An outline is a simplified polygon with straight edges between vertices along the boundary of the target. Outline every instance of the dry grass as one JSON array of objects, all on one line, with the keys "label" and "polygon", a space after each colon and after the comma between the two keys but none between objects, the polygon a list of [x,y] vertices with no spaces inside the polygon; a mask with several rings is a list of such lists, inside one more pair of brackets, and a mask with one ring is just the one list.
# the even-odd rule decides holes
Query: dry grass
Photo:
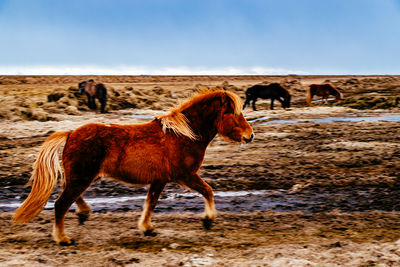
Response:
[{"label": "dry grass", "polygon": [[[22,119],[45,121],[55,119],[50,114],[59,113],[66,113],[74,115],[89,111],[86,105],[86,98],[77,94],[78,90],[77,84],[81,81],[93,78],[98,82],[104,83],[108,89],[109,98],[107,110],[109,111],[130,108],[140,108],[160,110],[164,110],[179,103],[179,100],[186,98],[198,90],[212,87],[223,88],[235,92],[244,97],[244,92],[249,86],[259,83],[279,82],[289,90],[292,95],[292,101],[295,107],[304,106],[305,90],[309,84],[316,83],[329,82],[342,89],[346,99],[341,105],[357,108],[392,108],[400,105],[400,99],[396,98],[400,89],[400,76],[361,76],[357,77],[351,76],[298,76],[290,75],[288,76],[93,76],[0,76],[0,98],[4,104],[0,108],[0,118],[15,120]],[[50,102],[47,96],[61,93],[62,98]],[[259,105],[263,108],[268,107],[265,102],[259,101]],[[379,91],[380,97],[375,97],[373,93]]]}]

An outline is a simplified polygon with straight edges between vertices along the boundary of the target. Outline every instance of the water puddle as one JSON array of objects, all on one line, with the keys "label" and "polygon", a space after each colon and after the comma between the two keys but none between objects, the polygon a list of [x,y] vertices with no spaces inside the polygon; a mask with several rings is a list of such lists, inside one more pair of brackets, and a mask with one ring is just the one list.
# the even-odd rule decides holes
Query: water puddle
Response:
[{"label": "water puddle", "polygon": [[[121,210],[127,210],[136,209],[142,207],[146,198],[145,194],[140,196],[105,197],[91,198],[85,198],[86,202],[91,205],[94,211],[106,210],[110,211]],[[197,193],[188,192],[186,193],[171,193],[162,195],[157,206],[157,209],[166,211],[175,208],[192,210],[193,209],[203,209],[203,200],[201,195]],[[266,195],[266,190],[260,190],[258,191],[228,191],[214,192],[215,201],[220,204],[221,207],[229,206],[232,200],[235,199],[247,198],[252,199],[256,196]],[[10,211],[16,209],[22,204],[22,200],[20,201],[12,201],[5,203],[0,202],[0,211]],[[54,201],[49,201],[44,209],[47,210],[52,210],[54,207]],[[72,207],[73,211],[76,208],[75,203]]]},{"label": "water puddle", "polygon": [[[273,211],[288,212],[292,211],[315,212],[329,211],[335,209],[346,211],[359,211],[371,209],[381,209],[371,204],[371,199],[375,199],[375,190],[350,190],[346,189],[321,192],[309,191],[304,191],[296,193],[290,193],[286,190],[280,189],[278,190],[227,191],[219,191],[215,192],[215,201],[216,209],[221,212],[251,212],[272,210]],[[204,201],[200,194],[188,192],[182,193],[164,193],[157,204],[155,212],[162,213],[191,212],[200,213],[204,211]],[[92,198],[85,198],[95,212],[117,211],[140,211],[146,197],[144,194],[139,196],[104,197]],[[13,200],[9,202],[0,202],[0,211],[13,211],[22,204],[22,200],[17,201]],[[51,210],[54,208],[54,201],[50,201],[44,209]],[[394,207],[390,205],[387,207],[381,207],[382,210],[391,209]],[[74,204],[71,209],[72,211],[77,208]],[[381,200],[381,196],[377,199]]]},{"label": "water puddle", "polygon": [[131,115],[129,116],[135,119],[144,119],[149,120],[147,119],[152,119],[155,117],[151,115],[144,115],[138,114],[140,115]]},{"label": "water puddle", "polygon": [[263,125],[273,123],[283,124],[290,123],[298,123],[307,122],[322,123],[345,122],[363,122],[361,121],[372,122],[384,121],[391,122],[396,122],[400,121],[400,114],[396,113],[378,113],[380,114],[372,113],[368,114],[367,112],[363,114],[349,114],[349,116],[335,117],[327,117],[329,116],[319,118],[309,119],[290,119],[286,120],[274,119],[270,117],[262,117],[255,119],[249,120],[249,122],[258,122],[258,124]]},{"label": "water puddle", "polygon": [[[259,211],[263,212],[269,210],[283,212],[299,211],[306,212],[327,212],[336,209],[344,212],[365,211],[369,210],[400,211],[400,206],[397,205],[400,194],[400,190],[376,188],[355,189],[343,188],[320,188],[320,190],[303,190],[294,193],[285,189],[271,190],[229,191],[218,191],[214,192],[216,209],[220,212],[255,212]],[[204,210],[204,201],[200,194],[196,193],[188,192],[175,193],[171,192],[164,192],[161,197],[155,209],[155,213],[182,213],[187,212],[202,213]],[[84,199],[88,202],[94,212],[112,212],[141,211],[143,205],[147,195],[144,193],[139,195],[128,195],[117,197],[88,197]],[[13,211],[22,204],[22,200],[11,199],[0,201],[0,211]],[[45,210],[51,210],[54,208],[54,199],[46,205]],[[71,212],[76,209],[75,203],[71,208]]]},{"label": "water puddle", "polygon": [[[323,99],[315,99],[317,100],[312,100],[312,103],[318,103],[324,101]],[[334,101],[337,99],[333,98],[328,98],[327,101]]]},{"label": "water puddle", "polygon": [[[372,122],[383,121],[396,122],[400,121],[400,114],[396,113],[365,113],[359,114],[353,113],[349,113],[348,116],[335,117],[325,116],[320,118],[300,119],[275,119],[267,116],[248,120],[250,122],[259,122],[260,125],[263,125],[273,123],[283,124],[290,123],[295,123],[308,122],[321,123],[344,122],[358,122],[365,121]],[[129,115],[133,118],[136,119],[151,120],[155,116],[149,115],[137,114],[139,115]]]}]

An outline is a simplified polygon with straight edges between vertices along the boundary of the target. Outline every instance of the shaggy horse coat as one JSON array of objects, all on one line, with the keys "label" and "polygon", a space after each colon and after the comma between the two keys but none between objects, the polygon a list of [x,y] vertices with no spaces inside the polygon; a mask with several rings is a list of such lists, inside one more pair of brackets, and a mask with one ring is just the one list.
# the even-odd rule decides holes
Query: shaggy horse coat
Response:
[{"label": "shaggy horse coat", "polygon": [[156,234],[150,220],[158,199],[166,184],[173,181],[200,193],[205,198],[205,213],[203,224],[208,229],[216,216],[212,189],[197,173],[202,163],[207,146],[217,134],[237,142],[246,143],[251,141],[254,136],[252,129],[241,112],[242,107],[241,100],[237,95],[223,90],[215,90],[202,93],[172,110],[169,114],[158,117],[148,123],[128,125],[90,123],[70,132],[55,132],[45,142],[34,165],[34,169],[31,179],[33,183],[31,193],[12,218],[17,222],[27,222],[37,215],[46,204],[57,181],[57,176],[61,171],[57,151],[64,145],[62,156],[64,175],[64,189],[55,203],[55,222],[53,230],[53,237],[58,244],[69,245],[75,243],[64,232],[64,216],[74,201],[78,208],[77,212],[81,222],[87,219],[90,208],[81,195],[98,176],[109,177],[132,184],[150,184],[142,215],[139,221],[139,229],[151,236]]},{"label": "shaggy horse coat", "polygon": [[337,102],[343,100],[343,96],[341,92],[336,88],[330,84],[313,84],[308,87],[306,101],[308,105],[308,106],[312,106],[312,98],[315,96],[313,95],[322,96],[322,101],[326,104],[328,101],[329,94],[335,96]]},{"label": "shaggy horse coat", "polygon": [[267,99],[271,99],[270,109],[273,110],[273,105],[275,99],[279,101],[283,108],[290,108],[290,101],[291,97],[288,91],[279,84],[277,83],[272,83],[268,85],[255,85],[251,87],[246,90],[246,100],[243,109],[252,101],[252,107],[255,112],[256,108],[255,103],[258,98]]},{"label": "shaggy horse coat", "polygon": [[78,86],[79,86],[79,90],[80,94],[81,94],[85,93],[87,97],[88,101],[88,107],[94,110],[98,107],[97,106],[95,102],[95,98],[97,98],[101,104],[101,105],[100,109],[102,114],[103,112],[104,114],[107,101],[107,90],[103,83],[95,83],[92,79],[90,80],[81,82]]}]

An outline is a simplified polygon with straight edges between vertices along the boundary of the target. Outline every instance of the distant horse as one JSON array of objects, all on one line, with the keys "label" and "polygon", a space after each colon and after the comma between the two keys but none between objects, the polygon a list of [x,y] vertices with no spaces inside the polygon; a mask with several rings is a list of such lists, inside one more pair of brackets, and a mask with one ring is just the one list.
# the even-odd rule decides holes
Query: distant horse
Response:
[{"label": "distant horse", "polygon": [[33,219],[45,206],[57,181],[58,173],[62,171],[58,157],[58,151],[64,145],[62,156],[64,175],[64,190],[55,202],[55,221],[52,235],[59,245],[70,245],[74,243],[64,232],[64,216],[74,201],[77,205],[77,212],[81,223],[88,218],[90,208],[81,195],[98,176],[109,177],[132,184],[150,184],[142,215],[138,224],[139,229],[147,236],[154,236],[156,233],[151,223],[151,216],[160,195],[167,183],[175,182],[198,192],[205,198],[205,215],[202,223],[206,229],[210,228],[216,214],[212,189],[197,173],[202,163],[207,146],[217,134],[237,142],[248,143],[254,138],[253,130],[242,114],[242,105],[240,97],[233,93],[221,90],[210,90],[203,92],[164,115],[157,117],[148,123],[127,125],[90,123],[70,132],[57,132],[48,137],[40,151],[30,180],[33,184],[30,194],[13,216],[14,221],[22,223]]},{"label": "distant horse", "polygon": [[322,97],[322,101],[326,104],[328,101],[329,94],[335,96],[337,102],[343,100],[343,96],[341,92],[336,88],[330,84],[312,84],[308,87],[307,91],[307,95],[306,99],[308,106],[312,106],[312,99],[314,95],[320,96]]},{"label": "distant horse", "polygon": [[277,83],[272,83],[268,85],[255,85],[247,89],[246,94],[246,100],[243,109],[249,104],[252,99],[252,105],[254,112],[256,109],[255,103],[258,98],[267,99],[271,99],[270,109],[273,110],[273,105],[275,99],[279,101],[283,108],[290,108],[290,101],[291,97],[288,91],[279,84]]},{"label": "distant horse", "polygon": [[105,111],[106,104],[107,100],[107,91],[105,86],[101,83],[95,83],[94,80],[90,79],[91,80],[80,82],[79,85],[79,93],[81,94],[85,93],[87,97],[88,101],[88,107],[94,110],[98,107],[97,106],[95,102],[95,98],[97,98],[101,104],[101,113],[104,113]]}]

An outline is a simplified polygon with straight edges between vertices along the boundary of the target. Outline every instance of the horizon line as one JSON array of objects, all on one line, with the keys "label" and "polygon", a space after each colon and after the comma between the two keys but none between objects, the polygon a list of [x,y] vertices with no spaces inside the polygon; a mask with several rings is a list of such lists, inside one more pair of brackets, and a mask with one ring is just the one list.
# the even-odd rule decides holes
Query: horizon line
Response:
[{"label": "horizon line", "polygon": [[353,73],[336,71],[322,72],[315,73],[301,70],[296,70],[283,68],[263,67],[259,66],[247,67],[213,67],[209,68],[205,67],[188,67],[184,66],[178,67],[163,67],[157,68],[145,66],[129,66],[123,65],[107,67],[96,65],[37,65],[25,65],[21,66],[13,65],[0,65],[0,75],[3,76],[88,76],[284,76],[294,75],[305,76],[309,75],[314,76],[349,76],[353,75],[366,76],[394,76],[400,74],[382,73],[363,73],[357,72]]},{"label": "horizon line", "polygon": [[21,66],[13,65],[0,65],[0,75],[132,75],[136,76],[157,75],[176,75],[180,76],[195,75],[277,75],[300,74],[306,75],[310,73],[302,71],[279,68],[251,67],[247,68],[241,67],[216,67],[212,68],[202,67],[188,67],[184,66],[176,67],[159,67],[159,68],[144,66],[132,66],[122,65],[116,66],[84,65],[25,65]]}]

